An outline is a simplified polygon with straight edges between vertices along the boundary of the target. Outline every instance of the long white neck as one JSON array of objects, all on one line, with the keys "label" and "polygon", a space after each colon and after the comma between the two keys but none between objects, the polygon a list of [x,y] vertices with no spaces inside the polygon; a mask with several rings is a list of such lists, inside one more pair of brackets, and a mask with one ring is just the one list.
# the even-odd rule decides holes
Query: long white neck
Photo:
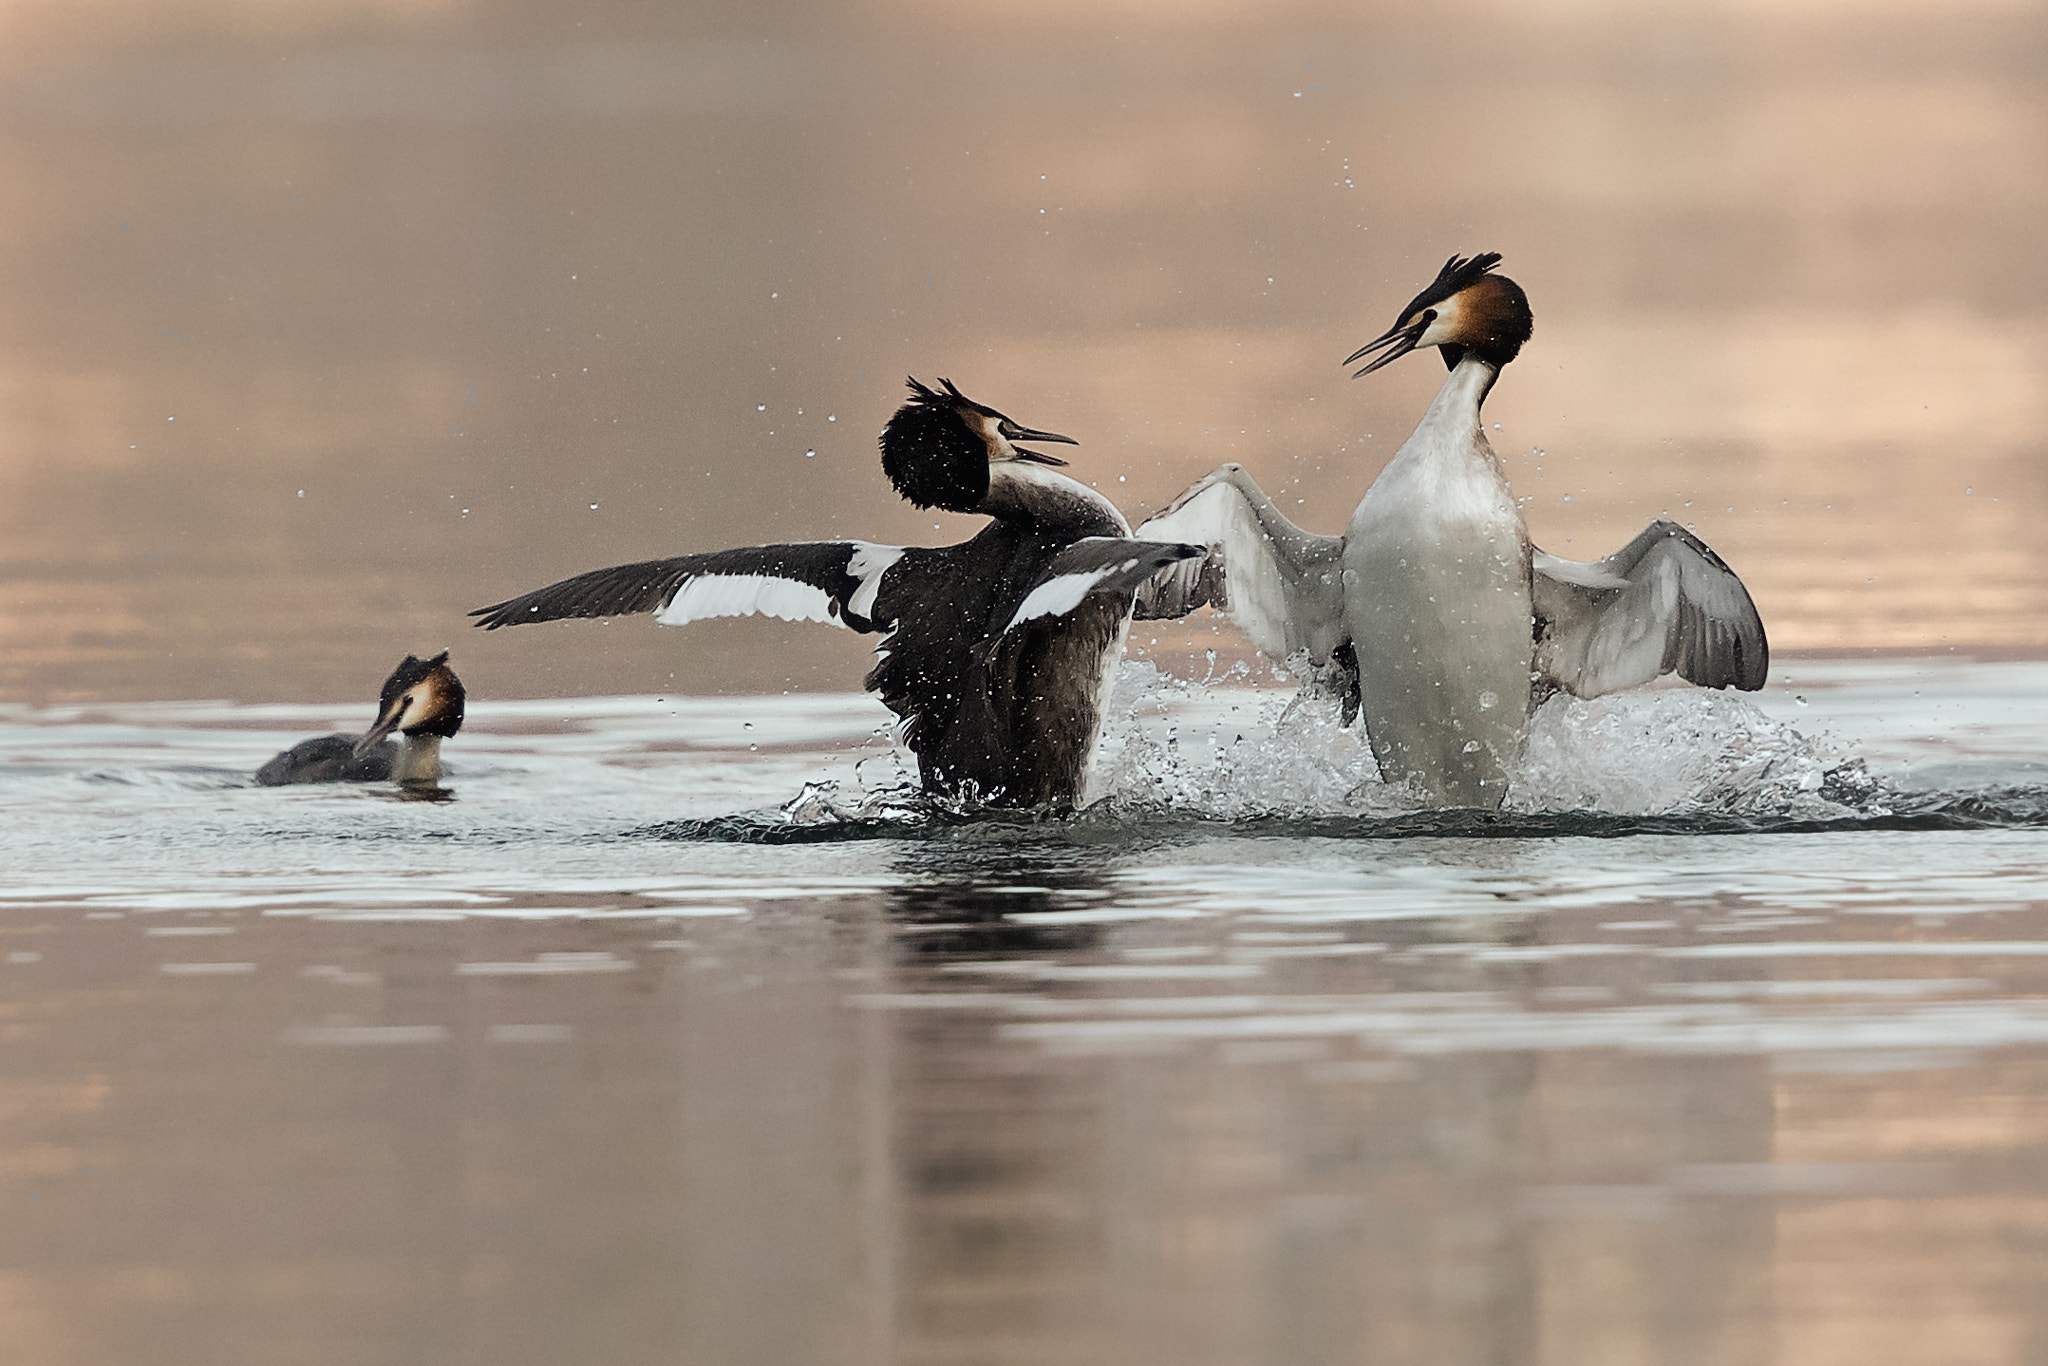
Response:
[{"label": "long white neck", "polygon": [[1480,428],[1480,412],[1484,402],[1500,373],[1492,364],[1468,352],[1451,371],[1418,426],[1463,427],[1477,432]]},{"label": "long white neck", "polygon": [[1499,376],[1497,367],[1468,353],[1450,372],[1422,419],[1396,456],[1394,464],[1429,463],[1445,459],[1478,459],[1504,484],[1507,472],[1485,436],[1481,415],[1482,404]]},{"label": "long white neck", "polygon": [[440,777],[440,756],[441,736],[423,735],[401,735],[398,753],[394,760],[391,781],[402,784],[426,784],[437,783]]},{"label": "long white neck", "polygon": [[[1510,538],[1526,535],[1503,465],[1487,439],[1480,417],[1481,404],[1499,373],[1491,364],[1468,355],[1454,367],[1417,427],[1374,482],[1354,513],[1348,537],[1376,539],[1413,534],[1422,526],[1466,525],[1509,528]],[[1440,530],[1426,535],[1440,539]]]}]

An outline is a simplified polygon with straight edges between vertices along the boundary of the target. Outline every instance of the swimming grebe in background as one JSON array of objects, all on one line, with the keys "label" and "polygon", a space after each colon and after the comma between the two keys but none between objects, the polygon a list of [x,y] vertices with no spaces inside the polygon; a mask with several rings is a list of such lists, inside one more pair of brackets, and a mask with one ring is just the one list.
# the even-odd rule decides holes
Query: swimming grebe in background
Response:
[{"label": "swimming grebe in background", "polygon": [[1207,554],[1200,546],[1134,541],[1123,515],[1100,493],[1049,468],[1066,462],[1016,444],[1027,441],[1077,444],[1067,437],[1023,427],[941,379],[942,393],[911,379],[912,398],[890,418],[880,438],[884,471],[898,492],[916,507],[986,515],[993,520],[968,542],[941,548],[898,547],[851,541],[769,545],[689,555],[592,571],[471,613],[487,629],[549,620],[652,612],[662,625],[753,614],[831,623],[882,635],[876,665],[863,682],[901,719],[902,739],[918,758],[922,787],[930,795],[989,805],[1024,807],[1078,801],[1139,587],[1178,579],[1181,598]]},{"label": "swimming grebe in background", "polygon": [[402,784],[429,785],[440,779],[440,741],[457,733],[463,724],[466,693],[443,653],[427,661],[408,654],[382,686],[376,722],[364,736],[333,735],[306,740],[266,762],[256,775],[257,784],[269,786],[313,783],[394,781]]},{"label": "swimming grebe in background", "polygon": [[1673,522],[1659,518],[1614,555],[1593,563],[1564,560],[1535,548],[1479,418],[1483,399],[1533,330],[1524,290],[1492,269],[1501,258],[1490,252],[1468,260],[1453,256],[1388,330],[1345,362],[1383,353],[1356,373],[1362,376],[1420,347],[1439,346],[1451,373],[1414,433],[1368,489],[1343,537],[1314,536],[1286,519],[1240,465],[1225,465],[1186,490],[1139,533],[1220,546],[1226,612],[1262,652],[1279,661],[1300,652],[1362,715],[1375,757],[1387,781],[1416,780],[1438,805],[1498,808],[1534,703],[1555,689],[1588,698],[1647,683],[1671,671],[1698,685],[1756,690],[1765,682],[1769,652],[1763,625],[1740,580],[1704,542]]}]

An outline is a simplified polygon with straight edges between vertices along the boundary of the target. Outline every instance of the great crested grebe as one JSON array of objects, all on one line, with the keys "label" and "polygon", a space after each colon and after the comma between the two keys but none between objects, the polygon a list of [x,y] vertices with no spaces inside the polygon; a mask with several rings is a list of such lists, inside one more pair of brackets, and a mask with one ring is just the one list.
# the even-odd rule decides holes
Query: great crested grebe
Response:
[{"label": "great crested grebe", "polygon": [[1133,540],[1126,520],[1102,494],[1049,468],[1066,462],[1015,444],[1026,441],[1078,444],[1068,437],[1023,427],[941,379],[942,393],[911,379],[912,398],[891,417],[880,438],[884,471],[912,506],[986,515],[993,520],[968,542],[938,548],[886,546],[854,541],[768,545],[682,556],[591,571],[471,613],[485,629],[558,619],[652,612],[663,625],[755,613],[882,633],[876,665],[863,682],[898,716],[927,794],[986,805],[1021,807],[1078,801],[1139,587],[1194,577],[1208,552],[1198,546]]},{"label": "great crested grebe", "polygon": [[[1595,562],[1566,561],[1535,548],[1480,420],[1481,405],[1495,381],[1532,333],[1532,316],[1522,288],[1492,270],[1501,257],[1489,252],[1468,260],[1453,256],[1390,329],[1347,359],[1347,366],[1380,351],[1359,377],[1421,347],[1439,347],[1451,373],[1416,429],[1369,488],[1342,537],[1315,536],[1289,522],[1239,464],[1224,465],[1190,487],[1139,533],[1220,546],[1221,571],[1210,565],[1197,596],[1215,596],[1209,584],[1220,576],[1224,610],[1262,652],[1279,661],[1303,652],[1319,675],[1346,695],[1346,720],[1359,709],[1383,777],[1392,782],[1413,779],[1440,805],[1497,808],[1535,703],[1554,689],[1588,698],[1640,685],[1672,672],[1702,687],[1759,689],[1769,669],[1765,629],[1741,580],[1703,541],[1670,520],[1657,519],[1614,555]],[[1176,615],[1193,604],[1170,596],[1163,610]]]},{"label": "great crested grebe", "polygon": [[257,784],[268,786],[312,783],[393,781],[410,785],[432,785],[440,779],[440,741],[456,734],[463,724],[466,693],[443,653],[426,661],[408,654],[382,686],[376,722],[364,736],[332,735],[306,740],[273,757],[256,773]]}]

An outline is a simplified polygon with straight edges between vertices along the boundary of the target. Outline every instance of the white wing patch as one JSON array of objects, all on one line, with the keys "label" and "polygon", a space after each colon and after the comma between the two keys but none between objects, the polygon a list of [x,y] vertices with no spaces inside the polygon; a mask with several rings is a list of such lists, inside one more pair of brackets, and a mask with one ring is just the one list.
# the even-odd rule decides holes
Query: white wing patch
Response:
[{"label": "white wing patch", "polygon": [[1133,557],[1118,563],[1113,563],[1093,570],[1058,575],[1038,585],[1023,601],[1004,630],[1013,629],[1020,624],[1038,617],[1063,615],[1075,609],[1098,584],[1136,568],[1139,558]]},{"label": "white wing patch", "polygon": [[790,621],[816,621],[845,626],[833,612],[827,592],[800,581],[768,575],[703,575],[687,582],[655,616],[662,625],[678,625],[705,619],[760,614]]},{"label": "white wing patch", "polygon": [[860,580],[860,585],[847,601],[847,611],[864,618],[871,617],[883,575],[904,553],[903,548],[855,542],[857,548],[848,561],[846,574]]},{"label": "white wing patch", "polygon": [[1224,614],[1250,639],[1255,648],[1277,663],[1303,644],[1290,634],[1290,607],[1282,572],[1273,547],[1241,491],[1219,479],[1171,511],[1141,523],[1137,534],[1146,539],[1187,542],[1221,547],[1229,602]]}]

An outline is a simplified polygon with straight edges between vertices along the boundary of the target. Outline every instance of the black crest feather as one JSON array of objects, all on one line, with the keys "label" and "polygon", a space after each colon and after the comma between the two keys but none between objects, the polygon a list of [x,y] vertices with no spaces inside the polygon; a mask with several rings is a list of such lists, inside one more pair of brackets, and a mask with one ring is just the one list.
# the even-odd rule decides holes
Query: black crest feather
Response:
[{"label": "black crest feather", "polygon": [[1463,291],[1494,270],[1503,258],[1500,253],[1488,252],[1468,258],[1451,255],[1433,282],[1416,296],[1402,312],[1401,317],[1406,319]]},{"label": "black crest feather", "polygon": [[386,706],[401,693],[423,681],[437,668],[445,665],[448,659],[448,652],[444,651],[432,659],[424,660],[408,654],[384,683],[380,696],[380,704]]},{"label": "black crest feather", "polygon": [[901,496],[918,508],[940,507],[953,511],[971,511],[983,502],[989,489],[987,444],[960,417],[961,408],[977,407],[948,380],[939,379],[945,393],[936,392],[913,377],[907,381],[913,397],[888,420],[880,439],[884,472]]}]

